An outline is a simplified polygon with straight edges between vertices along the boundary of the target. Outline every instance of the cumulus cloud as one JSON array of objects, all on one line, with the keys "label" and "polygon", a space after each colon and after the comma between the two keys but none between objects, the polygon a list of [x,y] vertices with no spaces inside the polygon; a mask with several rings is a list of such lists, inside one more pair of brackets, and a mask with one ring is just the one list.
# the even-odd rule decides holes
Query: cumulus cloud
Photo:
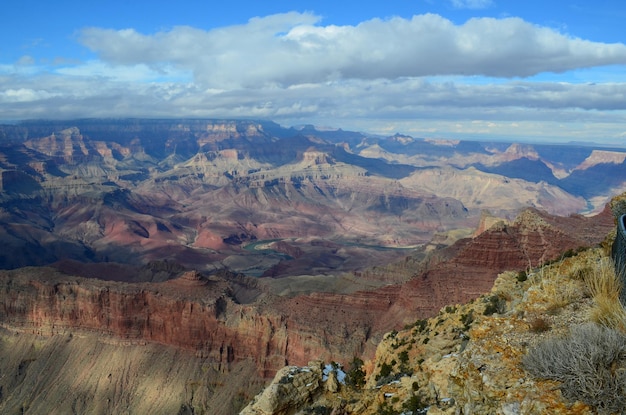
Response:
[{"label": "cumulus cloud", "polygon": [[473,75],[508,78],[532,76],[544,72],[563,72],[572,69],[626,63],[626,45],[598,43],[570,37],[548,28],[537,26],[518,18],[474,18],[461,25],[434,14],[417,15],[409,19],[397,17],[386,20],[374,19],[352,26],[321,25],[318,17],[311,14],[289,13],[250,20],[246,25],[234,26],[206,31],[189,27],[178,27],[154,34],[141,34],[132,29],[118,30],[87,28],[81,32],[80,41],[107,62],[127,65],[146,64],[156,66],[172,64],[193,72],[196,81],[211,87],[257,87],[270,85],[285,86],[303,83],[335,81],[341,79],[391,79],[439,75]]},{"label": "cumulus cloud", "polygon": [[[270,119],[288,125],[312,123],[369,131],[457,137],[467,134],[560,136],[566,139],[581,133],[580,139],[615,137],[619,144],[626,122],[626,82],[575,83],[539,81],[535,74],[626,63],[625,44],[605,44],[576,38],[514,18],[500,19],[480,18],[458,25],[438,15],[428,14],[405,18],[372,19],[353,26],[323,25],[319,17],[309,13],[288,13],[252,19],[246,24],[207,30],[183,26],[152,34],[142,34],[133,29],[83,28],[78,39],[97,54],[98,59],[82,62],[62,59],[47,67],[40,60],[24,58],[12,64],[0,64],[0,112],[4,119],[100,117],[237,117]],[[488,6],[487,1],[462,1],[464,7]]]}]

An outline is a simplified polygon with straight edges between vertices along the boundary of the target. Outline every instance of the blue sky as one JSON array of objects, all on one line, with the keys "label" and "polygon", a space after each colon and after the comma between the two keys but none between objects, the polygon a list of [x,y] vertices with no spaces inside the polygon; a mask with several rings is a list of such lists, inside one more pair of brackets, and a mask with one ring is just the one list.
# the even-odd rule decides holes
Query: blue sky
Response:
[{"label": "blue sky", "polygon": [[106,2],[24,0],[3,5],[0,29],[0,121],[40,118],[122,117],[186,117],[271,119],[286,126],[312,124],[383,134],[403,133],[421,137],[555,142],[582,141],[623,145],[626,135],[626,7],[622,1],[391,0],[374,2],[304,1],[276,1],[182,2],[113,0]]}]

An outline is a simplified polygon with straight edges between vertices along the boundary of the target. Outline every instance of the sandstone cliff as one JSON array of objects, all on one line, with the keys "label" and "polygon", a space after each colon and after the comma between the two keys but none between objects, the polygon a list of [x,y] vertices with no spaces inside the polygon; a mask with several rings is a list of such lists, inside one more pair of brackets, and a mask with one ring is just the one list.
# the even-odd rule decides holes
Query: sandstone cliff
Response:
[{"label": "sandstone cliff", "polygon": [[[49,268],[31,268],[14,271],[3,271],[0,280],[2,286],[0,320],[6,327],[15,327],[33,334],[52,336],[76,330],[100,333],[135,343],[154,342],[187,350],[212,361],[217,369],[227,372],[234,363],[246,360],[253,361],[260,375],[272,374],[290,360],[298,353],[286,346],[289,340],[284,316],[274,313],[262,315],[253,307],[237,304],[229,284],[218,278],[207,279],[194,272],[187,272],[177,279],[161,283],[146,284],[112,283],[99,280],[67,276]],[[321,346],[311,343],[316,353]]]}]

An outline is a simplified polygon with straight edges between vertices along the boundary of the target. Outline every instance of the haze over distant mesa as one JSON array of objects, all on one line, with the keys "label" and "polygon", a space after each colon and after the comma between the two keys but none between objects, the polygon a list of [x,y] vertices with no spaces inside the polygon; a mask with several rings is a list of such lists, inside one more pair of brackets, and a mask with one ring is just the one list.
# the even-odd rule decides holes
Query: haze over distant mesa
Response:
[{"label": "haze over distant mesa", "polygon": [[[353,7],[322,2],[261,5],[240,1],[224,6],[187,3],[171,11],[168,4],[126,4],[120,0],[89,9],[77,2],[63,7],[41,5],[35,10],[17,5],[6,14],[14,17],[0,28],[4,39],[16,39],[0,52],[0,121],[39,118],[124,117],[191,117],[271,119],[287,127],[303,124],[329,125],[387,135],[399,132],[421,137],[556,142],[579,141],[621,145],[625,135],[626,47],[622,34],[623,5],[616,3],[613,10],[601,10],[595,5],[547,5],[533,1],[513,5],[499,1],[396,1]],[[21,17],[31,22],[25,30]],[[52,24],[62,18],[64,25]]]}]

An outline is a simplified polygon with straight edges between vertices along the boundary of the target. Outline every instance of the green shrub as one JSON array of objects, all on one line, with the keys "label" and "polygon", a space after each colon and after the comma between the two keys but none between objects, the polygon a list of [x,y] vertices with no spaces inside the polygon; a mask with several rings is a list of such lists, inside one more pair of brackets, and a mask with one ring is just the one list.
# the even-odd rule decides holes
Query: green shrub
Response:
[{"label": "green shrub", "polygon": [[471,310],[466,314],[462,314],[460,318],[461,323],[465,324],[464,325],[464,331],[470,330],[469,329],[474,320],[473,310]]},{"label": "green shrub", "polygon": [[411,325],[407,325],[406,324],[405,329],[409,329],[413,327],[417,330],[415,330],[416,333],[420,333],[424,331],[427,328],[428,322],[427,320],[423,320],[419,319],[421,320],[416,320],[416,322]]},{"label": "green shrub", "polygon": [[484,310],[483,315],[489,316],[495,313],[502,314],[505,310],[506,306],[506,302],[503,298],[498,295],[493,295],[486,299],[487,304]]},{"label": "green shrub", "polygon": [[522,361],[524,368],[535,377],[554,380],[562,382],[561,390],[564,397],[572,401],[579,400],[595,408],[601,414],[621,413],[626,406],[626,336],[618,331],[590,323],[574,327],[568,337],[548,339],[529,351]]},{"label": "green shrub", "polygon": [[362,369],[363,364],[364,364],[363,360],[357,357],[354,357],[347,372],[346,377],[346,383],[350,386],[357,388],[362,388],[365,384],[365,373]]},{"label": "green shrub", "polygon": [[382,363],[381,368],[379,373],[376,377],[376,380],[386,377],[391,374],[392,370],[392,366],[386,363]]},{"label": "green shrub", "polygon": [[450,313],[455,313],[456,311],[456,307],[454,306],[446,306],[445,311],[447,313],[452,314]]},{"label": "green shrub", "polygon": [[425,414],[429,406],[418,393],[415,395],[411,396],[408,400],[403,403],[403,408],[405,414],[407,412],[415,414]]}]

